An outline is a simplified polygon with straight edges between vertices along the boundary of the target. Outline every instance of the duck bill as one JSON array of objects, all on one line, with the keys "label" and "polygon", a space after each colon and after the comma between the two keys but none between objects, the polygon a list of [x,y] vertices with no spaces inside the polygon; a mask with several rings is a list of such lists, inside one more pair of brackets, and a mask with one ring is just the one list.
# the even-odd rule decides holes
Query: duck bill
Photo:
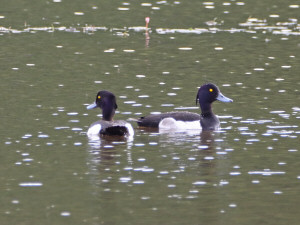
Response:
[{"label": "duck bill", "polygon": [[88,110],[93,109],[97,107],[97,104],[95,103],[93,103],[91,104],[86,107]]},{"label": "duck bill", "polygon": [[216,99],[222,102],[233,102],[233,100],[225,96],[220,92]]}]

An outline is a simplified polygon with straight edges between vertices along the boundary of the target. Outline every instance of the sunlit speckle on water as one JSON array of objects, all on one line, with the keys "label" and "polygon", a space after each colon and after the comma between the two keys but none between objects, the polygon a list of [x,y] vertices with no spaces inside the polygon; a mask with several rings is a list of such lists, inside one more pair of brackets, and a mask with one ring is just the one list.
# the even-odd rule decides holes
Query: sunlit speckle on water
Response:
[{"label": "sunlit speckle on water", "polygon": [[19,183],[19,186],[24,187],[39,187],[44,185],[40,182],[21,182],[23,183]]},{"label": "sunlit speckle on water", "polygon": [[63,216],[71,216],[71,213],[67,211],[64,211],[63,213],[62,211],[60,215]]}]

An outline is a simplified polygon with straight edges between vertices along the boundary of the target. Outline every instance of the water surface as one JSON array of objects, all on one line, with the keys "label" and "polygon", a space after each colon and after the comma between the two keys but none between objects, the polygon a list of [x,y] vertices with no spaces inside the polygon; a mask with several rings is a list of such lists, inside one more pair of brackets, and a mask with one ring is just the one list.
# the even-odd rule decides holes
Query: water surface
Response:
[{"label": "water surface", "polygon": [[[299,57],[299,6],[296,2],[250,1],[239,2],[167,1],[129,2],[55,1],[28,3],[21,1],[6,4],[0,12],[0,38],[1,92],[2,100],[0,104],[1,126],[0,140],[1,150],[1,185],[2,191],[0,218],[3,224],[277,224],[297,224],[299,220],[298,212],[299,166]],[[197,88],[206,82],[216,83],[224,94],[235,101],[229,104],[214,102],[214,112],[220,117],[222,130],[218,132],[190,133],[164,133],[140,129],[132,122],[136,133],[133,140],[115,139],[87,140],[86,131],[90,124],[100,118],[100,110],[86,111],[86,105],[94,101],[97,91],[105,89],[115,93],[119,107],[115,119],[129,119],[152,113],[180,110],[200,112],[195,103]],[[147,35],[144,19],[147,15],[151,18]]]}]

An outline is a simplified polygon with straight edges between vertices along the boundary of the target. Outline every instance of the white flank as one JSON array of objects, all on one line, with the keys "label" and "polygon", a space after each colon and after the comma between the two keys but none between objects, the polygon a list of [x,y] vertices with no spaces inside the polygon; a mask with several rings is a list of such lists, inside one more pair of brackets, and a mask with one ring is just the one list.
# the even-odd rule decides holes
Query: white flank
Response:
[{"label": "white flank", "polygon": [[199,120],[193,121],[185,121],[187,122],[181,121],[177,121],[173,118],[169,117],[162,120],[159,124],[159,129],[162,130],[169,130],[176,131],[176,130],[180,131],[185,130],[200,130],[202,129]]},{"label": "white flank", "polygon": [[101,129],[101,125],[99,124],[97,124],[92,126],[88,129],[87,134],[87,136],[91,138],[94,136],[99,136],[100,131]]}]

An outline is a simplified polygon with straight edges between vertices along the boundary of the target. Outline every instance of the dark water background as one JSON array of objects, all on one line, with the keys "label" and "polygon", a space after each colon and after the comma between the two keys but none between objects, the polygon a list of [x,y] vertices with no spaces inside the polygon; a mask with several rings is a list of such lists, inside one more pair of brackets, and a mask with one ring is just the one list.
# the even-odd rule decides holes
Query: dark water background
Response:
[{"label": "dark water background", "polygon": [[[1,94],[0,111],[1,120],[0,147],[1,189],[0,224],[250,224],[299,224],[299,211],[300,164],[299,159],[299,120],[300,116],[299,87],[300,7],[297,1],[220,1],[208,2],[192,0],[188,1],[57,1],[3,1],[0,13],[0,38]],[[102,140],[98,142],[90,142],[85,135],[88,125],[97,120],[98,110],[86,111],[85,106],[93,101],[98,90],[108,89],[117,95],[119,108],[115,119],[135,118],[153,112],[164,112],[176,110],[200,111],[195,105],[196,90],[205,82],[215,82],[224,94],[235,101],[230,104],[217,102],[213,104],[215,113],[220,117],[223,129],[219,132],[196,134],[190,133],[164,134],[136,129],[134,140]],[[145,16],[150,16],[149,40],[145,34]]]}]

